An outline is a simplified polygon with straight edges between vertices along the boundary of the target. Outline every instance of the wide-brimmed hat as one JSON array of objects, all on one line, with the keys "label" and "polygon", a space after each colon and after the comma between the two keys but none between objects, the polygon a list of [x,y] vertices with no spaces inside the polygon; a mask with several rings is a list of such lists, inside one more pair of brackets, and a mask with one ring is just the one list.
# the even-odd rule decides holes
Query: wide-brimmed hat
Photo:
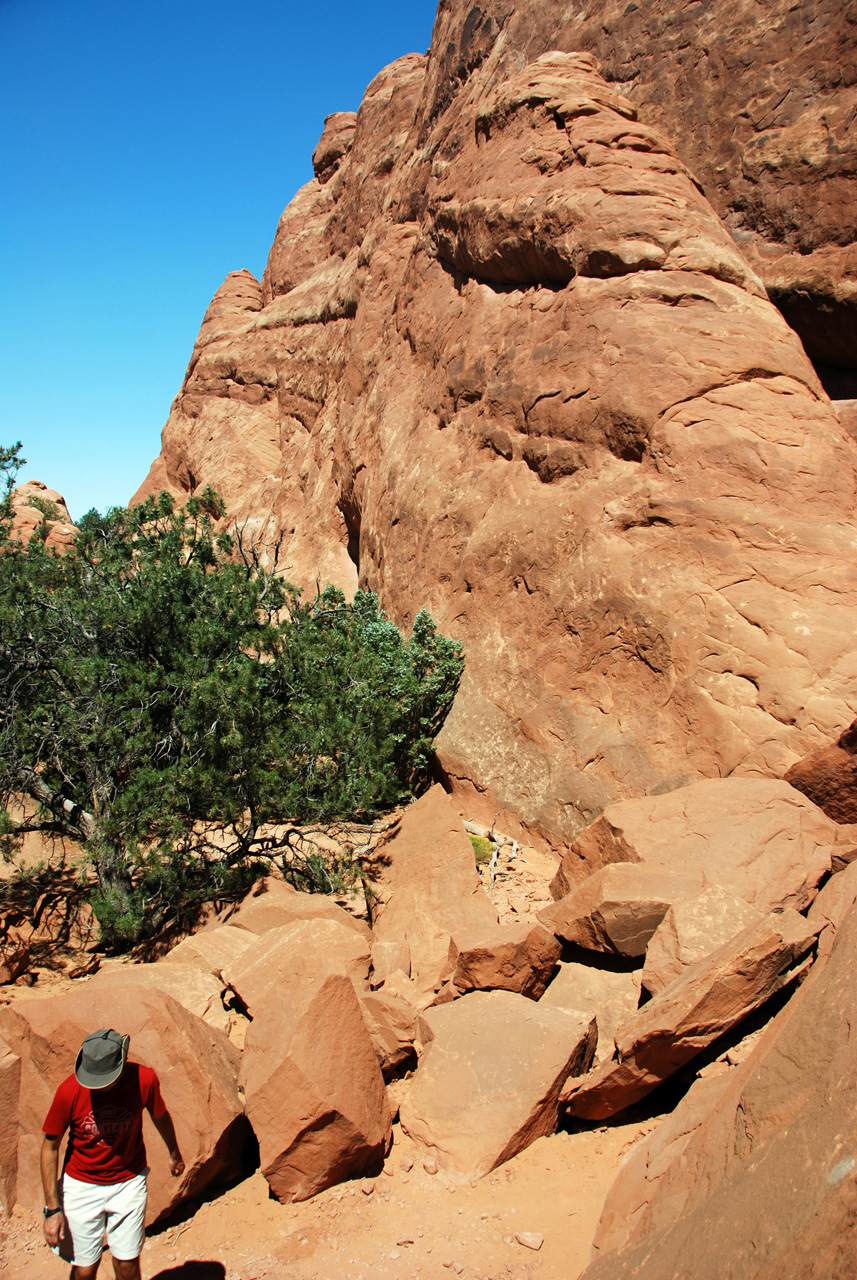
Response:
[{"label": "wide-brimmed hat", "polygon": [[74,1073],[77,1080],[82,1086],[92,1089],[107,1088],[118,1079],[124,1068],[128,1051],[130,1037],[119,1033],[112,1029],[101,1029],[86,1037],[77,1056]]}]

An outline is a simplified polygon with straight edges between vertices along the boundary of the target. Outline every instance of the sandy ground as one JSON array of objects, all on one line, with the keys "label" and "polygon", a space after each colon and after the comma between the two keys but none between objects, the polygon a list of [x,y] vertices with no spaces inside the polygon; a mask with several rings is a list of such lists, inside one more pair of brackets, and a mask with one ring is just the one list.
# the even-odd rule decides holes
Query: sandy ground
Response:
[{"label": "sandy ground", "polygon": [[[299,1280],[441,1280],[457,1276],[473,1280],[576,1280],[587,1264],[590,1242],[606,1195],[625,1153],[660,1121],[657,1114],[639,1115],[620,1124],[547,1136],[473,1186],[455,1187],[426,1172],[412,1143],[396,1123],[392,1150],[382,1176],[339,1185],[302,1204],[282,1205],[272,1199],[259,1171],[195,1207],[192,1213],[150,1233],[143,1257],[146,1280],[262,1280],[263,1276]],[[18,1206],[11,1220],[0,1218],[0,1278],[6,1280],[61,1280],[68,1269],[46,1249],[39,1216]],[[554,858],[525,847],[513,861],[502,857],[495,885],[486,884],[504,923],[530,914],[551,899],[547,885],[556,867]],[[5,988],[3,999],[28,1000],[76,986],[60,972],[40,971],[35,987]],[[537,1250],[519,1241],[518,1236],[544,1239]],[[100,1274],[110,1277],[113,1269],[105,1258]]]},{"label": "sandy ground", "polygon": [[[474,1185],[456,1188],[425,1172],[411,1142],[396,1124],[393,1148],[381,1177],[342,1184],[300,1204],[281,1205],[271,1198],[260,1172],[199,1206],[193,1216],[150,1233],[143,1255],[143,1273],[147,1280],[362,1280],[438,1280],[458,1276],[471,1280],[576,1280],[587,1264],[589,1245],[605,1197],[624,1154],[659,1121],[657,1117],[585,1132],[556,1134],[542,1139]],[[18,1208],[11,1220],[1,1221],[4,1264],[0,1269],[3,1280],[61,1280],[68,1269],[46,1249],[38,1216]],[[543,1235],[544,1243],[536,1251],[517,1241],[518,1234]],[[100,1273],[110,1278],[112,1269],[105,1260]]]}]

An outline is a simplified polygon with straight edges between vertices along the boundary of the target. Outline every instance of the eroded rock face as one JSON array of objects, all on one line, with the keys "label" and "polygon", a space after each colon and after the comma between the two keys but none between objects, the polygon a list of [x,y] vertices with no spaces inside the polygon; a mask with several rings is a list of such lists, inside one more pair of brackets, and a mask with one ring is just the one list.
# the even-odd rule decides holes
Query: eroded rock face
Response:
[{"label": "eroded rock face", "polygon": [[[229,276],[209,309],[164,434],[163,453],[142,493],[167,482],[180,495],[212,481],[256,537],[284,536],[279,568],[293,581],[370,587],[405,629],[421,604],[467,646],[466,674],[438,747],[447,780],[473,816],[568,842],[610,802],[728,773],[779,775],[854,719],[857,611],[854,443],[841,427],[804,353],[658,123],[671,122],[685,147],[701,94],[717,130],[737,116],[718,95],[755,94],[749,118],[803,121],[800,90],[793,105],[763,107],[768,61],[756,88],[733,73],[749,19],[717,2],[704,15],[706,55],[696,16],[676,23],[624,6],[597,18],[604,37],[552,5],[490,3],[478,11],[456,2],[442,10],[429,59],[410,55],[384,69],[369,87],[355,121],[329,122],[314,178],[284,212],[261,285],[244,271]],[[610,42],[641,63],[633,83],[607,83],[587,53],[550,52]],[[728,141],[724,201],[746,153],[762,166],[745,194],[776,189],[766,161],[788,137],[754,148]],[[688,29],[695,64],[677,79],[665,70]],[[785,42],[795,23],[782,0],[769,23]],[[715,90],[698,70],[714,58],[723,69]],[[698,154],[723,160],[703,128]],[[764,199],[757,225],[773,225]]]},{"label": "eroded rock face", "polygon": [[701,182],[707,196],[817,360],[854,369],[857,365],[857,224],[851,189],[857,164],[851,113],[855,104],[857,25],[853,11],[831,0],[796,7],[787,0],[770,0],[761,23],[757,8],[746,0],[714,0],[703,8],[680,9],[664,3],[628,4],[623,0],[585,0],[572,8],[530,1],[512,6],[505,0],[485,0],[480,6],[444,5],[438,16],[422,108],[430,121],[440,117],[465,84],[471,92],[484,78],[505,76],[517,60],[527,62],[552,49],[587,50],[601,60],[606,78],[634,103],[643,121],[664,131]]},{"label": "eroded rock face", "polygon": [[[112,1026],[131,1037],[130,1059],[154,1067],[160,1078],[164,1100],[172,1116],[186,1168],[180,1179],[171,1178],[165,1146],[144,1114],[144,1134],[150,1171],[147,1223],[155,1222],[184,1200],[200,1194],[217,1179],[237,1175],[247,1134],[237,1085],[239,1053],[225,1037],[161,991],[119,984],[102,989],[88,988],[53,998],[31,1000],[0,1010],[0,1034],[19,1062],[20,1084],[17,1100],[16,1175],[11,1193],[8,1165],[0,1171],[0,1180],[11,1199],[37,1211],[43,1202],[39,1165],[41,1127],[58,1085],[72,1072],[81,1043],[95,1028]],[[0,1148],[6,1157],[10,1144],[5,1120],[0,1126]],[[11,1063],[3,1076],[4,1085],[10,1079]],[[8,1056],[0,1061],[0,1069],[8,1065]]]},{"label": "eroded rock face", "polygon": [[625,1166],[611,1191],[595,1240],[599,1255],[584,1274],[586,1280],[658,1280],[688,1273],[698,1280],[752,1275],[759,1280],[849,1279],[857,1266],[855,1152],[857,1148],[857,1065],[851,1032],[857,1014],[853,976],[857,955],[857,911],[852,907],[839,928],[829,957],[818,965],[794,998],[767,1027],[753,1054],[731,1075],[696,1084],[668,1121]]}]

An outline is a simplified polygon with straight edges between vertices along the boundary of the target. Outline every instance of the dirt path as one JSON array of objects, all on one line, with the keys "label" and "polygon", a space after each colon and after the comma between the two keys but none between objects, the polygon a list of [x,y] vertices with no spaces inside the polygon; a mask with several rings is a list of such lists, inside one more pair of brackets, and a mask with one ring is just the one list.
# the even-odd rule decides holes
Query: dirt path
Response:
[{"label": "dirt path", "polygon": [[[192,1217],[151,1234],[143,1254],[145,1280],[388,1280],[531,1280],[575,1280],[587,1264],[589,1244],[606,1194],[625,1152],[658,1122],[656,1118],[586,1132],[550,1135],[474,1185],[455,1188],[424,1171],[411,1142],[396,1124],[394,1145],[383,1176],[339,1185],[302,1204],[282,1205],[269,1198],[267,1185],[259,1172],[200,1206]],[[4,1237],[2,1280],[62,1280],[68,1270],[44,1246],[38,1216],[19,1209],[11,1221],[0,1222]],[[543,1234],[544,1244],[537,1252],[516,1241],[518,1233]],[[103,1264],[102,1276],[110,1277],[109,1263]]]}]

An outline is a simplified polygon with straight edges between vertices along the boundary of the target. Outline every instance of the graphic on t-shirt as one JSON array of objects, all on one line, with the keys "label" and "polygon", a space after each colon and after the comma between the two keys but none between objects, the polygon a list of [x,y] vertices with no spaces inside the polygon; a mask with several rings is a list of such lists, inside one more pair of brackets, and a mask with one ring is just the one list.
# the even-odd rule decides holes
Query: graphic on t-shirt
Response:
[{"label": "graphic on t-shirt", "polygon": [[128,1134],[133,1123],[132,1113],[126,1108],[111,1106],[98,1107],[97,1117],[91,1110],[79,1123],[76,1129],[81,1138],[88,1141],[108,1141]]}]

